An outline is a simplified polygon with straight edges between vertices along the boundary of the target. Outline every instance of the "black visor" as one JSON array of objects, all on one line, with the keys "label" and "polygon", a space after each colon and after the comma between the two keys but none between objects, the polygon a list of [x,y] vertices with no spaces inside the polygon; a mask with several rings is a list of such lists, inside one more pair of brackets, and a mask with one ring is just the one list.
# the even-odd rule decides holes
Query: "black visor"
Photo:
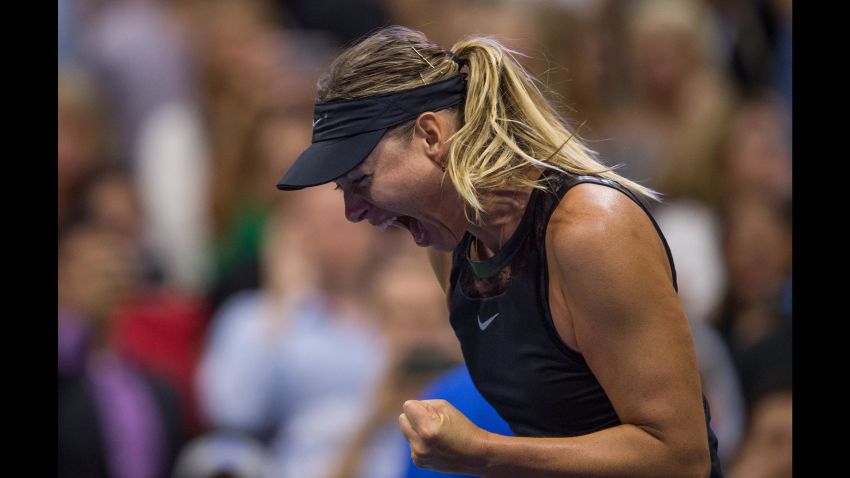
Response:
[{"label": "black visor", "polygon": [[312,145],[302,153],[277,184],[277,188],[283,190],[295,190],[327,183],[346,174],[358,166],[374,148],[388,129],[416,118],[420,114],[427,111],[437,111],[461,103],[465,97],[466,82],[464,76],[460,74],[452,78],[404,91],[349,100],[343,100],[316,104],[314,111]]}]

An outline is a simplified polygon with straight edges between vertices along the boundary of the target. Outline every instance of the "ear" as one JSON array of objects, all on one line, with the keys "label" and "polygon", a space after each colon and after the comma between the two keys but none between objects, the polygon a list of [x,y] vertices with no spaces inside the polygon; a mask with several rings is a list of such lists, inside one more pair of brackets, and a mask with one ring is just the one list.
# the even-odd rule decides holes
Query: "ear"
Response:
[{"label": "ear", "polygon": [[450,122],[444,117],[434,112],[426,112],[419,115],[416,121],[415,128],[415,142],[423,151],[427,157],[443,170],[444,166],[444,159],[448,151],[449,146],[447,142],[448,137],[452,134]]}]

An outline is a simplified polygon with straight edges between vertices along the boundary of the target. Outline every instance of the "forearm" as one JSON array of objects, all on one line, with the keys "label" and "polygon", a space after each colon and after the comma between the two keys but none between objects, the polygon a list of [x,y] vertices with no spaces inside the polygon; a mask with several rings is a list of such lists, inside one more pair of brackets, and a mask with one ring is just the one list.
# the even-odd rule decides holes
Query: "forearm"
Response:
[{"label": "forearm", "polygon": [[677,448],[674,444],[666,443],[642,428],[629,424],[625,424],[578,437],[550,438],[509,437],[489,433],[481,449],[486,464],[478,473],[485,478],[516,478],[521,476],[556,477],[704,477],[709,475],[710,467],[707,446],[705,450],[688,451]]}]

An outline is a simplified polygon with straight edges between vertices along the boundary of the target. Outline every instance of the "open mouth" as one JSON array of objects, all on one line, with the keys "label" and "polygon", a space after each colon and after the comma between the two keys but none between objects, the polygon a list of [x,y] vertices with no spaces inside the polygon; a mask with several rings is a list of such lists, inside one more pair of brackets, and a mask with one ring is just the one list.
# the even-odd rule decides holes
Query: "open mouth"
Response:
[{"label": "open mouth", "polygon": [[428,240],[426,231],[423,225],[417,220],[409,216],[393,216],[382,223],[375,226],[381,231],[384,231],[393,226],[399,227],[403,227],[410,232],[415,242],[419,245],[426,245]]},{"label": "open mouth", "polygon": [[378,229],[383,232],[384,231],[391,226],[397,221],[398,217],[399,216],[395,216],[388,219],[382,223],[375,226]]}]

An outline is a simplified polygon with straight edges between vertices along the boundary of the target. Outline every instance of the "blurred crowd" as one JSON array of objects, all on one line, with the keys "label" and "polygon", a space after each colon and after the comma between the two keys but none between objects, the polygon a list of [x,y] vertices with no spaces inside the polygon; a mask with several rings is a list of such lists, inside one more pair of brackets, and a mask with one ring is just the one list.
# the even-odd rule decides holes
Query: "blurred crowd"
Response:
[{"label": "blurred crowd", "polygon": [[419,30],[446,49],[468,34],[490,35],[526,56],[519,59],[538,78],[575,130],[610,166],[665,195],[651,208],[669,241],[678,273],[680,294],[693,331],[701,376],[726,475],[732,478],[786,477],[791,475],[791,0],[58,0],[58,222],[59,477],[286,477],[311,478],[438,476],[413,469],[397,420],[403,401],[441,391],[471,400],[464,412],[502,430],[465,375],[459,347],[448,322],[446,301],[424,254],[403,229],[383,231],[345,221],[341,195],[329,185],[287,194],[274,189],[276,181],[309,143],[316,80],[342,48],[380,26],[399,24]]}]

